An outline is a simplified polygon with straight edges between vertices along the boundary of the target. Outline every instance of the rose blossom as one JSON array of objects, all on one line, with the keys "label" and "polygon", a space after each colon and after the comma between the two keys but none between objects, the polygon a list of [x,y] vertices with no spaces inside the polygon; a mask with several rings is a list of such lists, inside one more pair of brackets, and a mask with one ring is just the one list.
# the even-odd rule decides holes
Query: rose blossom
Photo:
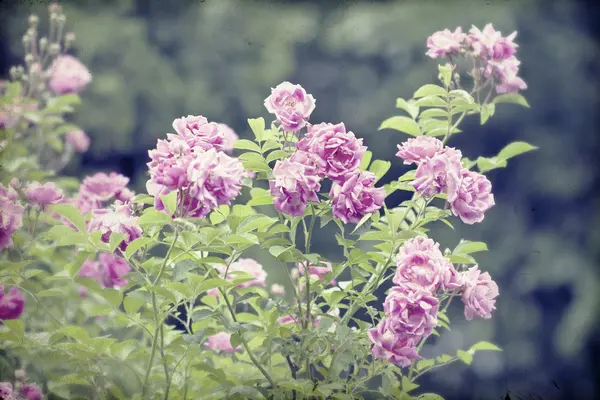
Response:
[{"label": "rose blossom", "polygon": [[222,152],[218,152],[213,148],[201,153],[190,163],[187,169],[187,174],[190,184],[189,191],[189,195],[197,200],[208,210],[213,210],[221,205],[230,204],[240,193],[245,171],[243,165],[237,158],[233,158]]},{"label": "rose blossom", "polygon": [[396,286],[391,288],[389,293],[384,303],[384,311],[389,321],[389,328],[397,332],[417,337],[426,337],[430,335],[437,324],[437,314],[439,302],[433,294],[424,290],[410,290],[403,287]]},{"label": "rose blossom", "polygon": [[285,288],[283,285],[277,284],[272,284],[271,287],[271,293],[277,295],[281,295],[282,297],[285,293]]},{"label": "rose blossom", "polygon": [[483,273],[478,269],[478,265],[476,265],[461,273],[461,279],[463,280],[462,301],[465,306],[464,312],[467,320],[471,320],[476,316],[486,319],[491,318],[491,312],[496,309],[495,304],[495,299],[499,294],[499,290],[497,285],[491,278],[488,272]]},{"label": "rose blossom", "polygon": [[110,201],[114,199],[125,203],[133,199],[134,193],[126,187],[129,182],[129,178],[115,172],[108,173],[100,172],[85,178],[84,179],[79,189],[75,202],[82,213],[85,214],[95,209],[99,209],[105,206]]},{"label": "rose blossom", "polygon": [[385,191],[384,187],[374,188],[376,177],[373,173],[365,171],[361,171],[347,177],[347,180],[341,185],[338,183],[334,183],[331,188],[330,195],[332,198],[332,204],[333,216],[340,219],[345,223],[357,223],[365,215],[377,211],[382,207],[385,197]]},{"label": "rose blossom", "polygon": [[376,327],[368,330],[368,336],[372,343],[371,350],[374,357],[378,359],[383,359],[402,367],[407,367],[411,365],[412,361],[421,358],[418,354],[416,348],[417,343],[416,339],[407,335],[396,333],[390,328],[390,319],[384,318],[380,322]]},{"label": "rose blossom", "polygon": [[451,209],[453,214],[460,217],[463,222],[467,224],[472,224],[480,222],[484,219],[484,213],[495,205],[493,194],[491,192],[491,183],[483,174],[465,169],[463,169],[461,183],[459,187],[457,197],[451,203]]},{"label": "rose blossom", "polygon": [[[319,280],[323,280],[325,276],[333,271],[331,263],[327,262],[321,262],[322,266],[312,265],[309,266],[309,272],[310,276],[316,276]],[[304,263],[297,263],[298,270],[300,275],[305,275],[305,267]],[[330,282],[331,285],[336,285],[335,279],[332,279]]]},{"label": "rose blossom", "polygon": [[41,389],[36,385],[34,384],[26,384],[22,386],[20,390],[23,395],[28,400],[41,400],[43,396]]},{"label": "rose blossom", "polygon": [[226,125],[208,121],[205,117],[200,115],[196,116],[189,115],[186,117],[182,117],[174,120],[172,124],[173,128],[179,137],[185,141],[190,148],[198,147],[205,151],[213,148],[218,151],[231,151],[233,148],[233,142],[237,139],[237,135]]},{"label": "rose blossom", "polygon": [[[235,275],[230,275],[231,272],[239,271],[249,273],[254,279],[237,285],[238,288],[245,288],[255,286],[266,287],[266,282],[267,274],[260,263],[252,259],[246,258],[241,258],[230,265],[226,279],[229,280],[235,279]],[[220,265],[217,268],[220,274],[225,273],[226,266]]]},{"label": "rose blossom", "polygon": [[457,56],[467,35],[462,32],[462,27],[457,27],[455,31],[453,32],[447,29],[433,33],[427,40],[427,44],[428,50],[426,54],[433,59],[440,57],[447,57],[455,55]]},{"label": "rose blossom", "polygon": [[270,193],[274,197],[274,206],[280,212],[294,216],[303,216],[308,201],[318,201],[317,192],[320,188],[319,177],[314,174],[314,169],[288,159],[276,161],[273,171],[274,179],[269,181]]},{"label": "rose blossom", "polygon": [[396,285],[412,288],[421,288],[434,293],[440,288],[447,290],[457,289],[460,285],[457,280],[457,273],[452,263],[445,257],[439,249],[439,244],[434,242],[432,239],[419,236],[405,241],[396,258],[397,268],[394,276],[392,280]]},{"label": "rose blossom", "polygon": [[443,142],[436,138],[425,136],[419,136],[415,138],[410,138],[405,142],[398,146],[398,151],[395,156],[403,159],[406,166],[414,163],[418,165],[423,159],[435,157],[433,156],[442,151],[444,147]]},{"label": "rose blossom", "polygon": [[305,137],[296,144],[298,150],[306,151],[315,155],[322,160],[322,165],[319,172],[333,180],[342,183],[346,175],[351,173],[359,167],[366,148],[362,143],[362,139],[357,139],[351,131],[347,132],[344,123],[337,124],[321,123],[310,127]]},{"label": "rose blossom", "polygon": [[[106,288],[114,288],[119,289],[125,286],[129,280],[122,278],[131,271],[131,267],[126,260],[111,253],[102,252],[98,257],[98,261],[86,260],[83,265],[78,274],[79,276],[89,278],[95,280]],[[80,295],[85,296],[87,291],[85,287],[82,287],[80,291]]]},{"label": "rose blossom", "polygon": [[34,181],[29,183],[26,187],[24,191],[26,196],[28,200],[43,207],[44,206],[52,204],[56,204],[62,202],[64,198],[63,192],[61,189],[57,188],[55,184],[51,182],[49,182],[42,184],[36,181]]},{"label": "rose blossom", "polygon": [[205,344],[207,347],[216,352],[233,353],[237,350],[242,349],[239,345],[235,350],[230,343],[231,335],[232,334],[224,332],[220,332],[207,338],[207,342]]},{"label": "rose blossom", "polygon": [[85,86],[91,82],[92,76],[86,67],[75,57],[68,55],[60,55],[55,59],[51,69],[51,77],[49,83],[50,88],[56,93],[60,95],[80,92]]},{"label": "rose blossom", "polygon": [[89,148],[90,144],[90,139],[83,130],[76,130],[67,133],[65,137],[67,143],[77,152],[82,153],[86,152]]},{"label": "rose blossom", "polygon": [[512,57],[498,62],[492,61],[489,62],[484,74],[489,75],[494,75],[496,84],[496,92],[500,94],[503,93],[516,93],[521,90],[527,89],[527,84],[518,76],[520,62],[514,57]]},{"label": "rose blossom", "polygon": [[23,312],[25,304],[25,297],[17,287],[12,287],[5,293],[4,285],[0,284],[0,319],[6,320],[19,318]]},{"label": "rose blossom", "polygon": [[92,211],[92,217],[88,228],[89,232],[93,232],[98,231],[102,234],[101,238],[105,243],[109,243],[110,237],[113,232],[125,235],[124,240],[119,244],[118,248],[124,251],[129,243],[142,236],[142,230],[137,223],[137,218],[131,215],[131,210],[128,206],[116,201],[112,207],[107,209],[97,209]]},{"label": "rose blossom", "polygon": [[11,187],[6,187],[0,183],[0,250],[13,246],[12,237],[13,233],[21,228],[22,224],[22,219],[24,211],[24,207],[20,203],[18,193]]},{"label": "rose blossom", "polygon": [[16,400],[13,395],[13,387],[11,382],[0,382],[0,399],[12,400]]},{"label": "rose blossom", "polygon": [[462,155],[460,151],[453,148],[447,147],[441,152],[436,153],[433,157],[427,158],[421,161],[415,173],[415,180],[412,184],[417,192],[426,197],[431,197],[443,192],[447,194],[449,203],[455,200],[458,195],[458,188],[460,183],[462,166],[461,161]]},{"label": "rose blossom", "polygon": [[301,86],[286,81],[271,89],[271,95],[265,99],[264,104],[269,113],[275,114],[277,122],[281,124],[282,129],[286,132],[296,132],[304,127],[315,107],[315,100],[312,95],[306,93],[305,89]]},{"label": "rose blossom", "polygon": [[472,47],[474,54],[483,57],[498,61],[512,57],[516,53],[518,46],[513,41],[517,34],[516,31],[506,37],[502,37],[501,32],[494,29],[492,24],[489,23],[481,30],[473,25],[469,32],[468,40]]},{"label": "rose blossom", "polygon": [[189,185],[186,172],[190,163],[194,158],[194,154],[193,150],[184,139],[176,135],[171,134],[168,140],[159,139],[157,142],[157,147],[148,152],[151,161],[147,164],[149,171],[151,180],[156,184],[168,188],[168,192],[184,188]]}]

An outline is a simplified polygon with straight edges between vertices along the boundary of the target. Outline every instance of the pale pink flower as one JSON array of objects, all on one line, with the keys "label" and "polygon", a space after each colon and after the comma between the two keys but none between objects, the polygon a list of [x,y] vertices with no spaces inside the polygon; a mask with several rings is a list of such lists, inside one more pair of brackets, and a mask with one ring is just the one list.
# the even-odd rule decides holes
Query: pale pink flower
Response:
[{"label": "pale pink flower", "polygon": [[50,88],[56,93],[60,95],[80,92],[85,86],[91,82],[92,76],[86,67],[75,57],[68,55],[60,55],[55,59],[51,68],[51,77],[49,83]]},{"label": "pale pink flower", "polygon": [[52,204],[56,204],[62,202],[64,198],[63,191],[53,183],[49,182],[42,184],[36,181],[34,181],[27,184],[24,191],[27,198],[31,202],[43,207]]},{"label": "pale pink flower", "polygon": [[469,43],[471,44],[474,54],[491,60],[503,60],[512,57],[516,53],[518,46],[513,41],[517,34],[516,31],[506,37],[502,37],[501,32],[494,29],[492,24],[489,23],[481,30],[473,25],[469,32]]},{"label": "pale pink flower", "polygon": [[37,385],[29,383],[30,384],[24,384],[21,388],[20,390],[24,397],[28,400],[42,400],[43,395],[41,390]]},{"label": "pale pink flower", "polygon": [[237,139],[237,135],[226,125],[213,122],[209,122],[206,118],[200,115],[196,116],[189,115],[186,117],[182,117],[174,120],[172,125],[177,135],[185,141],[190,148],[198,147],[205,151],[213,148],[218,151],[231,151],[233,148],[233,142]]},{"label": "pale pink flower", "polygon": [[13,394],[13,387],[11,382],[0,382],[0,399],[13,400],[18,400]]},{"label": "pale pink flower", "polygon": [[274,179],[269,181],[270,193],[274,198],[274,206],[280,212],[294,216],[303,216],[308,201],[318,201],[317,192],[320,188],[319,177],[313,174],[313,169],[297,162],[286,159],[277,161],[273,170]]},{"label": "pale pink flower", "polygon": [[347,180],[341,185],[338,183],[334,183],[331,188],[330,195],[332,198],[332,204],[333,216],[340,219],[345,223],[357,223],[365,215],[379,210],[382,206],[385,199],[385,190],[383,187],[377,188],[375,186],[376,177],[373,173],[365,171],[361,171],[346,177]]},{"label": "pale pink flower", "polygon": [[223,150],[229,152],[233,151],[234,145],[239,138],[233,129],[227,125],[223,123],[218,124],[219,129],[222,133],[223,137]]},{"label": "pale pink flower", "polygon": [[[230,265],[226,279],[229,280],[235,279],[236,275],[231,275],[231,272],[241,271],[249,274],[255,279],[237,285],[238,288],[245,288],[253,286],[266,287],[266,282],[267,274],[260,263],[252,259],[246,258],[241,258],[234,262]],[[216,268],[221,274],[225,274],[225,266],[220,265]]]},{"label": "pale pink flower", "polygon": [[273,294],[282,296],[285,295],[285,288],[283,285],[277,284],[272,284],[271,287],[271,293]]},{"label": "pale pink flower", "polygon": [[401,367],[407,367],[411,365],[412,361],[422,358],[418,355],[416,348],[417,344],[417,339],[408,335],[395,332],[390,326],[390,320],[384,317],[376,327],[368,330],[368,334],[369,338],[372,343],[371,350],[374,358],[386,360]]},{"label": "pale pink flower", "polygon": [[[102,252],[98,255],[98,261],[86,260],[78,273],[79,276],[93,279],[106,288],[112,288],[119,289],[124,287],[128,282],[128,280],[123,278],[126,275],[131,271],[131,267],[126,260],[111,253]],[[82,287],[80,291],[81,296],[85,296],[87,291],[85,287]]]},{"label": "pale pink flower", "polygon": [[444,146],[441,140],[433,137],[423,136],[419,136],[415,138],[410,138],[405,142],[398,146],[398,151],[395,156],[403,159],[406,166],[414,163],[418,165],[423,159],[434,157],[438,152],[442,152]]},{"label": "pale pink flower", "polygon": [[496,309],[495,304],[495,299],[499,294],[499,290],[497,285],[491,278],[488,272],[483,273],[479,270],[477,264],[461,274],[461,277],[464,282],[462,292],[462,300],[465,306],[464,312],[467,320],[471,320],[476,316],[486,319],[491,318],[492,311]]},{"label": "pale pink flower", "polygon": [[[332,264],[328,262],[322,262],[321,265],[309,265],[309,272],[310,276],[316,277],[320,280],[323,280],[326,275],[333,272]],[[304,263],[298,263],[297,266],[299,274],[303,276],[305,273],[305,267]],[[329,284],[336,285],[335,279],[332,279]]]},{"label": "pale pink flower", "polygon": [[12,237],[13,233],[20,229],[22,226],[22,220],[24,212],[24,208],[20,203],[18,193],[11,187],[6,187],[0,183],[0,250],[13,246]]},{"label": "pale pink flower", "polygon": [[6,293],[5,291],[4,284],[0,284],[0,319],[7,320],[14,319],[18,319],[23,312],[25,304],[25,297],[17,287],[10,287]]},{"label": "pale pink flower", "polygon": [[461,161],[462,155],[460,151],[447,147],[441,152],[436,153],[433,157],[429,157],[421,161],[415,173],[416,178],[412,184],[417,192],[426,197],[430,197],[442,193],[446,193],[449,202],[454,201],[458,195],[458,188],[460,184],[462,166]]},{"label": "pale pink flower", "polygon": [[419,236],[405,241],[396,258],[397,268],[392,281],[397,285],[416,289],[420,288],[435,293],[438,289],[451,290],[458,288],[460,285],[457,281],[457,273],[452,263],[445,257],[439,249],[439,244],[434,242],[432,239]]},{"label": "pale pink flower", "polygon": [[216,352],[230,353],[234,353],[236,351],[242,349],[239,345],[235,350],[231,345],[230,338],[231,340],[231,333],[221,332],[214,335],[208,337],[207,341],[205,344],[207,347]]},{"label": "pale pink flower", "polygon": [[80,153],[84,153],[89,149],[90,143],[90,139],[87,135],[83,130],[77,130],[69,132],[65,135],[66,142],[77,152]]},{"label": "pale pink flower", "polygon": [[351,131],[347,132],[344,123],[337,124],[321,123],[310,127],[305,137],[298,142],[296,146],[298,150],[305,151],[314,155],[318,156],[318,174],[325,175],[337,182],[341,183],[345,180],[345,176],[353,172],[359,167],[366,148],[362,143],[362,139],[357,139]]},{"label": "pale pink flower", "polygon": [[472,224],[480,222],[484,219],[484,213],[495,205],[493,194],[491,192],[492,188],[491,183],[483,174],[465,169],[461,173],[462,177],[460,185],[458,189],[457,197],[451,203],[451,209],[453,214],[460,217],[463,222],[467,224]]},{"label": "pale pink flower", "polygon": [[276,120],[285,132],[296,132],[302,129],[306,124],[315,107],[315,100],[312,95],[306,93],[305,89],[301,86],[286,81],[271,89],[271,95],[265,99],[264,104],[269,113],[275,114]]},{"label": "pale pink flower", "polygon": [[459,27],[453,32],[447,29],[433,33],[427,40],[428,52],[425,54],[434,59],[441,57],[448,57],[458,55],[467,35],[462,32],[462,28]]},{"label": "pale pink flower", "polygon": [[108,203],[113,200],[117,200],[123,202],[128,202],[133,196],[133,192],[126,188],[129,182],[129,178],[115,172],[108,173],[100,172],[91,176],[87,176],[82,182],[75,200],[76,204],[82,213],[85,214],[93,210],[102,208]]},{"label": "pale pink flower", "polygon": [[429,336],[437,324],[437,315],[439,304],[438,299],[430,292],[423,290],[411,290],[404,287],[396,286],[391,288],[389,293],[384,303],[384,311],[388,320],[388,327],[395,332],[401,333],[420,338]]},{"label": "pale pink flower", "polygon": [[105,243],[109,243],[110,237],[112,233],[119,233],[125,236],[124,240],[119,244],[118,248],[124,252],[128,244],[142,235],[142,230],[137,223],[137,218],[131,215],[130,207],[117,201],[111,208],[103,209],[97,209],[92,211],[92,217],[88,228],[89,232],[93,232],[98,231],[102,234],[101,238]]}]

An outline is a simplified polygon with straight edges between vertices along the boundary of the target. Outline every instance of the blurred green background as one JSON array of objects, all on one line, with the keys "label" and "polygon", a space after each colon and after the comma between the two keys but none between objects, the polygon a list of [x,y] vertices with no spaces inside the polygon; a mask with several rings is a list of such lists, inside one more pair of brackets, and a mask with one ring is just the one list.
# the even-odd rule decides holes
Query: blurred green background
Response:
[{"label": "blurred green background", "polygon": [[[436,62],[424,56],[426,38],[434,31],[462,26],[464,30],[490,22],[505,35],[517,29],[521,74],[530,87],[524,94],[532,106],[531,110],[511,105],[500,106],[491,121],[481,128],[476,119],[467,119],[453,143],[466,157],[493,156],[510,141],[525,140],[541,148],[510,162],[509,167],[489,172],[497,204],[478,226],[457,225],[457,230],[435,225],[432,234],[445,247],[455,247],[460,237],[488,242],[489,252],[478,256],[481,268],[497,279],[501,294],[493,320],[466,322],[459,303],[453,310],[453,330],[423,350],[428,354],[451,352],[486,338],[499,344],[505,351],[476,356],[472,367],[456,365],[435,372],[423,380],[422,388],[438,392],[448,399],[502,399],[508,393],[511,398],[598,398],[600,391],[595,385],[599,342],[597,324],[600,299],[597,265],[600,228],[596,159],[599,94],[598,7],[590,3],[570,1],[443,0],[399,1],[293,1],[213,0],[168,2],[159,0],[64,1],[68,28],[77,34],[76,54],[91,69],[94,78],[74,119],[92,138],[91,152],[74,160],[65,172],[79,177],[97,170],[116,170],[131,177],[134,190],[145,193],[147,151],[170,130],[173,118],[194,113],[231,126],[242,138],[250,135],[245,119],[261,116],[271,120],[262,104],[272,88],[285,79],[302,85],[318,100],[312,122],[341,122],[362,138],[378,158],[394,161],[387,182],[407,171],[395,156],[396,144],[407,138],[398,132],[376,130],[383,119],[400,113],[394,108],[396,97],[410,98],[416,88],[437,78]],[[26,16],[33,12],[46,19],[45,2],[5,1],[0,5],[2,72],[5,77],[10,66],[21,62],[21,37],[26,29]],[[336,261],[342,260],[331,230],[321,229],[314,249]],[[256,254],[270,274],[270,282],[286,282],[268,255]],[[387,206],[394,206],[410,196],[406,191],[389,197]]]}]

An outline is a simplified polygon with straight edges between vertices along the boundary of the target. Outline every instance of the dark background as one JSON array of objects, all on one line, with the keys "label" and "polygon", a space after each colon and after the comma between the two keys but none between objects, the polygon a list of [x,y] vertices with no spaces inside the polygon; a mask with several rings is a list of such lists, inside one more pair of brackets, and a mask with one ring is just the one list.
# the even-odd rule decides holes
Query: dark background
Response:
[{"label": "dark background", "polygon": [[[488,242],[489,252],[477,255],[481,269],[489,271],[499,285],[501,293],[493,320],[465,322],[459,303],[452,308],[453,329],[424,351],[428,354],[452,353],[484,338],[498,344],[504,352],[477,354],[471,368],[457,364],[437,371],[422,380],[421,390],[438,392],[448,399],[518,399],[592,399],[600,396],[597,382],[600,290],[597,270],[600,238],[597,156],[600,64],[599,55],[599,7],[594,2],[560,1],[443,0],[401,1],[285,1],[217,0],[167,2],[159,0],[64,1],[68,26],[77,34],[76,53],[95,76],[74,119],[93,139],[90,152],[73,160],[64,173],[80,177],[98,170],[115,170],[131,177],[134,190],[145,192],[147,152],[170,129],[173,118],[196,113],[229,125],[242,137],[250,135],[245,119],[262,116],[270,120],[262,102],[273,87],[285,79],[302,85],[318,100],[312,122],[341,122],[362,138],[377,158],[392,160],[394,165],[383,182],[390,181],[407,170],[394,156],[396,145],[407,138],[398,132],[376,130],[383,119],[401,113],[393,108],[397,97],[410,98],[415,89],[436,79],[436,62],[424,56],[426,39],[432,32],[461,25],[464,30],[490,22],[505,35],[517,29],[521,75],[530,87],[524,93],[532,109],[505,104],[483,128],[476,119],[467,119],[453,144],[468,157],[492,156],[512,140],[525,140],[541,148],[511,161],[507,168],[489,172],[497,203],[480,225],[468,226],[456,223],[456,231],[434,224],[432,236],[446,247],[455,247],[460,237]],[[27,15],[36,11],[42,20],[46,18],[45,1],[4,1],[0,3],[0,72],[5,77],[10,66],[22,62],[21,36],[25,32]],[[331,229],[319,230],[314,249],[336,261],[341,260]],[[269,282],[286,283],[267,254],[254,254],[269,272]],[[409,198],[406,191],[389,197],[388,207]]]}]

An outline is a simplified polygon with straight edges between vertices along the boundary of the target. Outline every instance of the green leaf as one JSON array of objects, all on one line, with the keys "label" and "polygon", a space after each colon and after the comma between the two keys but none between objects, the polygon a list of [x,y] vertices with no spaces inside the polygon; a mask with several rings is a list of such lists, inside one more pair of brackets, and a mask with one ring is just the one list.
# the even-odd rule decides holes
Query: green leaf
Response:
[{"label": "green leaf", "polygon": [[216,225],[226,220],[230,213],[230,209],[228,205],[221,205],[220,207],[216,209],[210,214],[209,218],[211,222],[211,224]]},{"label": "green leaf", "polygon": [[483,242],[479,242],[463,241],[456,247],[453,253],[454,254],[466,255],[472,253],[484,251],[488,251],[487,245]]},{"label": "green leaf", "polygon": [[133,203],[138,203],[152,205],[154,204],[154,199],[152,196],[145,194],[138,194],[130,201]]},{"label": "green leaf", "polygon": [[57,332],[65,335],[77,340],[81,342],[87,341],[90,337],[88,333],[84,328],[77,326],[64,326]]},{"label": "green leaf", "polygon": [[126,257],[129,258],[138,250],[145,246],[154,241],[153,239],[145,237],[140,237],[131,242],[127,247],[125,253]]},{"label": "green leaf", "polygon": [[377,181],[383,177],[391,167],[391,161],[375,160],[371,165],[369,169],[370,172],[374,173],[377,179],[376,181]]},{"label": "green leaf", "polygon": [[149,207],[144,213],[144,214],[139,217],[137,221],[140,226],[145,226],[154,225],[163,226],[171,223],[172,219],[168,214],[154,209]]},{"label": "green leaf", "polygon": [[429,96],[433,95],[435,96],[439,96],[446,97],[447,93],[445,89],[437,85],[430,84],[426,84],[417,90],[413,95],[414,98]]},{"label": "green leaf", "polygon": [[453,69],[452,65],[448,64],[439,64],[438,67],[439,74],[438,75],[438,79],[443,83],[445,87],[449,87],[452,80],[452,73]]},{"label": "green leaf", "polygon": [[505,93],[507,94],[502,94],[494,98],[492,102],[496,104],[501,103],[509,103],[521,105],[527,108],[530,108],[530,106],[526,100],[523,96],[517,93]]},{"label": "green leaf", "polygon": [[409,393],[419,387],[419,385],[412,382],[408,377],[404,376],[402,376],[401,385],[402,390],[407,393]]},{"label": "green leaf", "polygon": [[472,257],[468,255],[464,255],[452,254],[449,259],[452,263],[457,264],[477,264],[476,260]]},{"label": "green leaf", "polygon": [[420,107],[447,107],[448,105],[446,101],[440,97],[433,95],[429,95],[431,96],[426,96],[419,99],[414,104]]},{"label": "green leaf", "polygon": [[248,123],[255,136],[257,140],[257,141],[262,142],[264,139],[265,123],[264,118],[260,117],[261,118],[252,119],[248,119]]},{"label": "green leaf", "polygon": [[103,290],[96,292],[99,294],[105,299],[114,307],[119,307],[121,303],[123,297],[123,293],[119,290],[115,289],[103,289]]},{"label": "green leaf", "polygon": [[486,341],[481,341],[477,343],[473,345],[472,345],[468,351],[468,353],[472,354],[477,351],[501,351],[503,350],[494,344]]},{"label": "green leaf", "polygon": [[255,197],[248,201],[247,205],[251,206],[255,206],[272,205],[273,203],[273,197],[270,195],[262,195],[264,196]]},{"label": "green leaf", "polygon": [[288,250],[288,248],[281,246],[274,246],[269,249],[269,253],[272,255],[277,258],[280,255],[284,253]]},{"label": "green leaf", "polygon": [[78,208],[73,205],[69,204],[55,204],[50,207],[51,211],[55,212],[59,214],[65,218],[70,222],[77,228],[79,232],[86,232],[87,230],[85,219],[81,213]]},{"label": "green leaf", "polygon": [[396,101],[396,108],[398,108],[402,109],[408,113],[413,119],[416,119],[419,114],[419,107],[413,103],[415,102],[413,101],[407,101],[399,97]]},{"label": "green leaf", "polygon": [[67,246],[87,244],[88,240],[88,236],[87,232],[77,232],[73,231],[70,227],[63,225],[55,225],[46,232],[44,235],[52,240],[58,241],[58,246]]},{"label": "green leaf", "polygon": [[363,155],[362,159],[361,160],[360,167],[359,165],[360,170],[367,170],[372,158],[372,152],[367,150]]},{"label": "green leaf", "polygon": [[418,400],[443,400],[445,399],[441,396],[437,394],[433,393],[426,393],[419,395]]},{"label": "green leaf", "polygon": [[480,172],[483,173],[487,172],[491,170],[499,168],[503,168],[507,166],[506,160],[500,159],[497,157],[486,158],[484,157],[478,157],[477,162],[477,166]]},{"label": "green leaf", "polygon": [[3,320],[3,324],[7,327],[20,339],[24,338],[25,332],[25,328],[24,323],[22,320],[18,319],[14,319],[12,320]]},{"label": "green leaf", "polygon": [[464,362],[465,364],[469,365],[471,364],[473,359],[473,355],[468,352],[462,350],[458,350],[457,353],[458,358]]},{"label": "green leaf", "polygon": [[250,399],[255,400],[260,399],[264,399],[266,398],[259,390],[254,387],[250,386],[233,386],[229,391],[229,396],[239,395],[243,399]]},{"label": "green leaf", "polygon": [[491,103],[489,104],[485,104],[481,106],[480,123],[482,126],[486,123],[488,119],[494,115],[495,111],[495,104]]},{"label": "green leaf", "polygon": [[521,141],[517,141],[509,144],[502,149],[499,153],[497,157],[500,160],[507,160],[515,156],[531,151],[538,149],[539,148],[528,143]]},{"label": "green leaf", "polygon": [[255,235],[247,233],[242,233],[244,234],[233,234],[228,237],[227,236],[226,243],[230,245],[237,244],[259,244],[259,240],[258,239]]},{"label": "green leaf", "polygon": [[145,298],[139,294],[135,293],[129,293],[125,298],[123,303],[125,311],[129,314],[133,314],[137,312],[146,302]]},{"label": "green leaf", "polygon": [[261,148],[256,143],[246,139],[240,139],[236,141],[234,145],[234,149],[245,150],[247,150],[252,151],[257,153],[261,153]]},{"label": "green leaf", "polygon": [[266,157],[266,162],[269,163],[273,161],[287,158],[289,156],[288,152],[281,150],[276,150],[272,152]]},{"label": "green leaf", "polygon": [[357,224],[353,231],[351,233],[353,234],[366,222],[371,218],[372,214],[373,213],[368,213],[370,214],[365,214]]},{"label": "green leaf", "polygon": [[230,282],[224,279],[218,278],[212,278],[201,281],[196,287],[196,292],[199,293],[205,292],[212,289],[216,288],[220,288],[230,286]]},{"label": "green leaf", "polygon": [[176,211],[177,207],[177,201],[178,193],[177,191],[173,191],[165,195],[160,196],[160,198],[162,202],[167,209],[169,213],[170,216],[174,215]]},{"label": "green leaf", "polygon": [[387,129],[392,129],[400,131],[408,134],[412,136],[421,136],[422,134],[416,121],[410,118],[403,116],[395,116],[387,119],[382,122],[378,130]]}]

